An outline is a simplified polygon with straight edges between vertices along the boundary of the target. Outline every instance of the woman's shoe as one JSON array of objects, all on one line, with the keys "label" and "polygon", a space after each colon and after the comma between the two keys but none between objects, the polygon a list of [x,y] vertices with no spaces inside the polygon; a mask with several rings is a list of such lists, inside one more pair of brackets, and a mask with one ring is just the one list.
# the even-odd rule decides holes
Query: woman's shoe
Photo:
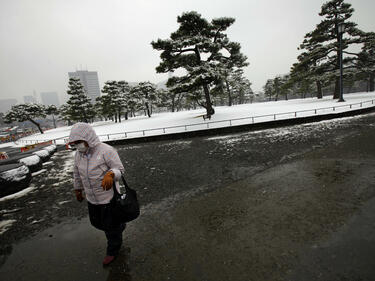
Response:
[{"label": "woman's shoe", "polygon": [[111,263],[115,258],[115,256],[106,256],[103,261],[103,265],[107,265]]}]

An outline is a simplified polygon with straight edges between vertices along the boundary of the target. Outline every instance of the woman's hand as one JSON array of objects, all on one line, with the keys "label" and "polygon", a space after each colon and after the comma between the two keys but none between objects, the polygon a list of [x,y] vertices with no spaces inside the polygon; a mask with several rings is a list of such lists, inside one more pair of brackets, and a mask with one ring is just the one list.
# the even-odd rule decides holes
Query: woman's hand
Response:
[{"label": "woman's hand", "polygon": [[101,186],[102,186],[103,190],[108,190],[112,188],[113,184],[114,173],[112,171],[108,171],[103,178]]},{"label": "woman's hand", "polygon": [[74,190],[75,192],[75,196],[76,194],[77,201],[82,202],[84,199],[83,195],[82,190]]}]

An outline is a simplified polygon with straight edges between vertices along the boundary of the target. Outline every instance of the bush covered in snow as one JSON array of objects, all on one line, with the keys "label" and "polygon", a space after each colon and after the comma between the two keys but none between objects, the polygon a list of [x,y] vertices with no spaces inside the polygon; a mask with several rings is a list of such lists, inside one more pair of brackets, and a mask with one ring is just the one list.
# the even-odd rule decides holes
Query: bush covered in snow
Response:
[{"label": "bush covered in snow", "polygon": [[21,158],[19,161],[20,163],[25,165],[29,168],[32,173],[37,171],[41,169],[42,169],[42,162],[40,157],[36,155],[31,155],[33,156],[24,157],[26,158]]},{"label": "bush covered in snow", "polygon": [[43,149],[47,150],[50,154],[51,155],[56,152],[57,148],[56,145],[51,145],[46,147]]},{"label": "bush covered in snow", "polygon": [[28,167],[24,165],[20,164],[9,164],[0,166],[0,197],[15,193],[27,187],[31,180],[31,173]]},{"label": "bush covered in snow", "polygon": [[49,160],[50,158],[51,153],[48,150],[44,149],[42,150],[41,150],[33,152],[34,155],[39,156],[43,163],[44,162],[45,162]]}]

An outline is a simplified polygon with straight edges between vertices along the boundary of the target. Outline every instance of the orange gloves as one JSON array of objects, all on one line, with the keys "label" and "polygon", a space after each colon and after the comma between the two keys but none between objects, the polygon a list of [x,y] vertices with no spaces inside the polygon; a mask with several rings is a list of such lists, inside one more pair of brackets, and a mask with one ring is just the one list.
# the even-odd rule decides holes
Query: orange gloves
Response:
[{"label": "orange gloves", "polygon": [[82,190],[74,190],[75,192],[75,196],[76,194],[77,201],[82,202],[84,199],[83,195]]},{"label": "orange gloves", "polygon": [[112,188],[113,184],[114,173],[112,171],[108,171],[105,175],[102,181],[101,187],[102,185],[103,189],[104,190],[110,190]]}]

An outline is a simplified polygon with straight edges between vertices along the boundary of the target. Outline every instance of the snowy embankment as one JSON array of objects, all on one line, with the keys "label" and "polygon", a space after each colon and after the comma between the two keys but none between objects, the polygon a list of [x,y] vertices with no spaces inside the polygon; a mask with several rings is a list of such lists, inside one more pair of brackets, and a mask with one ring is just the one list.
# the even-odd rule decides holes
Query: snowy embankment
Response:
[{"label": "snowy embankment", "polygon": [[[364,93],[344,94],[345,102],[338,103],[329,96],[320,99],[312,98],[288,100],[289,101],[277,101],[231,106],[227,106],[215,107],[215,113],[210,120],[203,120],[202,115],[206,114],[203,108],[195,110],[170,113],[166,113],[154,114],[150,119],[146,116],[139,116],[128,120],[124,120],[120,123],[115,123],[111,121],[103,122],[97,122],[92,124],[101,141],[159,135],[218,128],[224,127],[241,125],[310,116],[340,113],[375,106],[375,92],[369,93]],[[71,127],[67,126],[47,131],[43,134],[37,134],[26,137],[18,141],[16,145],[21,146],[27,143],[51,140],[56,140],[56,144],[63,144],[69,134]]]}]

